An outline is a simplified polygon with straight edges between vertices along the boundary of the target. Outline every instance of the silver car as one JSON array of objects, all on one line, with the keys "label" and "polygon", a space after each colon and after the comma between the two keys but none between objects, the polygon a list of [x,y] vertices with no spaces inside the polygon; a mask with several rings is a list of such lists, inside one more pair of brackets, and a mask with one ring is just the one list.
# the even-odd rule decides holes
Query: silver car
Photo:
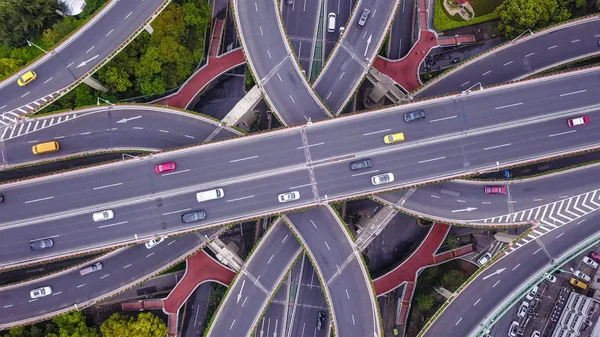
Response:
[{"label": "silver car", "polygon": [[363,9],[363,11],[357,23],[357,25],[359,28],[363,28],[365,26],[367,19],[368,19],[371,12],[369,9]]},{"label": "silver car", "polygon": [[300,197],[300,195],[298,191],[291,191],[289,192],[283,193],[278,195],[278,201],[281,203],[298,200]]},{"label": "silver car", "polygon": [[43,287],[37,288],[30,291],[30,297],[33,299],[35,299],[47,296],[51,294],[52,294],[52,288],[49,286],[45,286]]}]

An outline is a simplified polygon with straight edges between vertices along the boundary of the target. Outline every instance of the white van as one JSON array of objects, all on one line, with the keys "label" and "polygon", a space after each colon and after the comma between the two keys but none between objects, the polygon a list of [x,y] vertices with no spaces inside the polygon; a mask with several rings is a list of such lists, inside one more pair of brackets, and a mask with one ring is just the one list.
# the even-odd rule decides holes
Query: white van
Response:
[{"label": "white van", "polygon": [[197,200],[198,202],[202,202],[217,199],[224,197],[224,190],[221,188],[216,188],[216,189],[199,192],[196,194]]},{"label": "white van", "polygon": [[328,14],[328,18],[327,31],[330,32],[335,32],[336,28],[336,14],[334,13],[330,13]]}]

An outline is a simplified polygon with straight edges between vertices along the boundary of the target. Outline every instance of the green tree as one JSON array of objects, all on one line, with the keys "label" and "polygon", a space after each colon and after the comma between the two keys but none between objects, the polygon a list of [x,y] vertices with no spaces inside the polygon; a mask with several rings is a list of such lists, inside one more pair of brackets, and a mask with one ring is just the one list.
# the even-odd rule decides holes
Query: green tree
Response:
[{"label": "green tree", "polygon": [[418,310],[423,313],[429,312],[433,307],[435,303],[435,299],[432,297],[434,296],[421,294],[415,298],[417,310]]},{"label": "green tree", "polygon": [[50,28],[45,30],[42,35],[42,40],[45,46],[53,46],[55,45],[72,32],[79,26],[80,22],[76,19],[72,17],[67,17],[55,24]]},{"label": "green tree", "polygon": [[149,312],[139,313],[137,318],[122,316],[118,313],[113,314],[110,318],[103,322],[100,328],[103,337],[164,337],[167,333],[168,329],[163,321],[153,314]]},{"label": "green tree", "polygon": [[468,275],[460,270],[452,269],[444,274],[440,281],[440,285],[446,289],[452,292],[456,291],[468,278]]},{"label": "green tree", "polygon": [[556,0],[507,0],[495,9],[500,19],[498,30],[508,38],[514,38],[528,29],[533,30],[543,28],[551,24],[565,21],[570,18],[571,14],[567,8],[566,8]]},{"label": "green tree", "polygon": [[79,310],[74,312],[58,316],[52,319],[52,322],[56,325],[58,329],[58,333],[51,333],[46,335],[46,337],[99,337],[98,331],[94,328],[88,327],[85,321],[85,317]]},{"label": "green tree", "polygon": [[37,36],[45,29],[62,18],[54,11],[63,7],[55,0],[2,0],[0,3],[0,44],[12,47],[19,46],[25,44],[27,39],[32,39]]},{"label": "green tree", "polygon": [[204,30],[208,25],[210,23],[211,15],[209,2],[200,0],[202,1],[187,1],[183,4],[184,20],[185,25],[188,26],[193,27],[200,30]]},{"label": "green tree", "polygon": [[23,62],[20,61],[20,60],[8,58],[0,58],[0,78],[4,78],[10,76],[19,70],[23,66]]}]

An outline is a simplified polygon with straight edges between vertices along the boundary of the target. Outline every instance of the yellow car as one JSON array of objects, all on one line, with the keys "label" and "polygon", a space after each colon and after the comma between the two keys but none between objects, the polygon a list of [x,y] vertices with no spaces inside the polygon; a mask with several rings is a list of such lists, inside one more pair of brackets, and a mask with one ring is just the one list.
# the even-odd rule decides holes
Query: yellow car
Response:
[{"label": "yellow car", "polygon": [[584,283],[574,278],[571,278],[570,281],[571,284],[582,289],[587,289],[587,284]]},{"label": "yellow car", "polygon": [[384,143],[388,144],[392,144],[398,142],[400,142],[404,140],[404,134],[402,133],[394,133],[396,134],[391,134],[384,136]]},{"label": "yellow car", "polygon": [[18,85],[21,86],[25,86],[37,78],[37,74],[36,73],[32,71],[29,71],[24,74],[18,79]]}]

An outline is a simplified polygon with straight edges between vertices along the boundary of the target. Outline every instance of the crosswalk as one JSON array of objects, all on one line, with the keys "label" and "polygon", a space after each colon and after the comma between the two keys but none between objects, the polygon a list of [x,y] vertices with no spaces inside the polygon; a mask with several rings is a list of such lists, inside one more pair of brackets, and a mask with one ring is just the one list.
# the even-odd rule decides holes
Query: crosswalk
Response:
[{"label": "crosswalk", "polygon": [[46,103],[56,97],[60,93],[57,91],[25,105],[10,111],[2,111],[7,106],[0,106],[0,128],[10,127],[10,126],[15,124],[19,121],[21,117],[37,109],[42,105]]},{"label": "crosswalk", "polygon": [[62,115],[58,116],[48,117],[37,119],[26,119],[14,124],[10,124],[10,125],[4,128],[0,127],[0,141],[4,141],[34,132],[42,129],[51,127],[64,122],[69,121],[79,116],[76,112],[71,114]]},{"label": "crosswalk", "polygon": [[479,220],[485,223],[492,223],[505,224],[523,222],[535,222],[537,223],[527,235],[516,242],[504,254],[509,254],[523,245],[544,235],[566,224],[577,220],[590,213],[600,209],[600,189],[569,197],[565,197],[557,201],[521,211],[506,215]]},{"label": "crosswalk", "polygon": [[494,241],[487,250],[489,253],[490,251],[491,256],[494,256],[499,252],[506,246],[507,246],[507,243],[502,242],[498,241]]}]

